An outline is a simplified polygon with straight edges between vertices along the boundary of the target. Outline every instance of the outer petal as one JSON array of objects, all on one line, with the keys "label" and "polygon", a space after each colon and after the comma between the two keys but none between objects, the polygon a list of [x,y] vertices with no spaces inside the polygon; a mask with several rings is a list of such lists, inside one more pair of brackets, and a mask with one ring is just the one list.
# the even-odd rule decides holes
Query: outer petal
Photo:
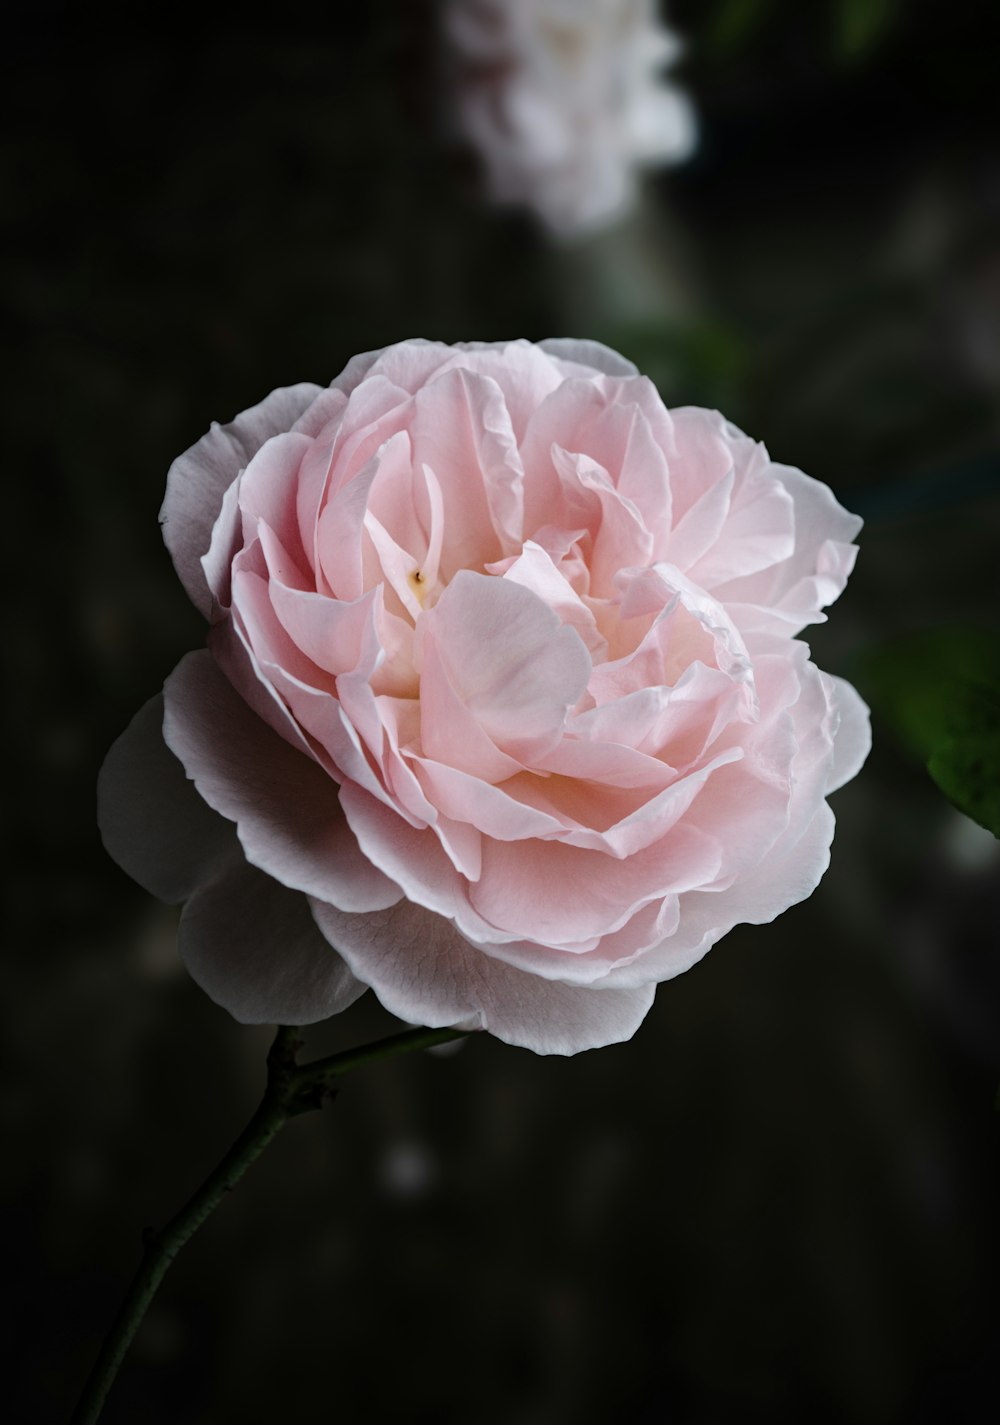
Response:
[{"label": "outer petal", "polygon": [[460,368],[491,380],[501,391],[515,437],[519,443],[532,412],[545,397],[559,385],[562,375],[557,365],[535,344],[519,339],[513,342],[461,344],[452,351],[447,369]]},{"label": "outer petal", "polygon": [[839,721],[834,734],[834,760],[827,788],[828,793],[836,790],[857,775],[871,750],[871,734],[869,709],[852,685],[838,677],[822,674],[824,681],[839,714]]},{"label": "outer petal", "polygon": [[398,900],[402,892],[363,857],[341,813],[336,783],[316,764],[289,746],[248,708],[221,673],[207,650],[186,655],[165,686],[164,736],[206,802],[219,813],[235,823],[246,858],[286,886],[324,897],[351,911],[382,909]]},{"label": "outer petal", "polygon": [[632,362],[604,344],[593,340],[573,338],[549,338],[537,343],[542,349],[561,363],[569,363],[611,376],[639,376],[639,370]]},{"label": "outer petal", "polygon": [[208,807],[186,776],[184,768],[163,741],[164,701],[160,693],[146,703],[109,751],[99,775],[97,789],[98,820],[105,848],[117,863],[150,893],[170,903],[182,902],[201,885],[215,877],[223,867],[243,859],[233,826]]},{"label": "outer petal", "polygon": [[781,837],[758,867],[722,892],[692,892],[680,898],[681,912],[678,933],[664,940],[660,946],[636,957],[633,963],[617,966],[607,975],[607,984],[622,987],[669,979],[686,971],[738,923],[767,924],[790,907],[810,897],[829,865],[834,826],[834,815],[824,801],[796,839]]},{"label": "outer petal", "polygon": [[547,980],[492,959],[463,938],[450,921],[405,901],[387,911],[365,916],[346,915],[313,900],[313,913],[323,934],[335,945],[357,977],[365,981],[388,1010],[406,1021],[436,1027],[454,1025],[483,1028],[502,1040],[544,1054],[571,1054],[631,1038],[653,1002],[654,986],[649,984],[630,989],[580,987]]},{"label": "outer petal", "polygon": [[711,591],[725,603],[740,628],[765,630],[794,635],[807,624],[823,621],[822,609],[835,601],[844,589],[858,552],[852,542],[862,527],[862,520],[842,507],[826,485],[793,468],[774,464],[770,471],[779,478],[794,501],[795,541],[791,556],[759,572],[715,584]]},{"label": "outer petal", "polygon": [[270,436],[289,430],[321,393],[321,388],[309,382],[278,389],[257,405],[240,414],[229,425],[214,424],[208,433],[173,462],[168,473],[166,492],[160,514],[163,536],[180,579],[193,602],[207,619],[211,614],[211,596],[200,561],[210,547],[213,526],[221,509],[225,492]]},{"label": "outer petal", "polygon": [[318,930],[305,897],[282,886],[243,861],[197,892],[184,908],[179,929],[179,952],[193,978],[212,998],[242,1023],[311,1024],[344,1010],[364,992],[365,986],[358,982]]}]

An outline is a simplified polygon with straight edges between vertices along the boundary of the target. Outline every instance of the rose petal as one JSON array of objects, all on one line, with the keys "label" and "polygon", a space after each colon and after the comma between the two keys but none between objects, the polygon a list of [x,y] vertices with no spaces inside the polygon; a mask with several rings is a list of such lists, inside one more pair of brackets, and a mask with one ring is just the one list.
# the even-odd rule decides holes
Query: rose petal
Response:
[{"label": "rose petal", "polygon": [[174,461],[168,472],[166,494],[160,513],[163,536],[179,576],[193,603],[207,618],[211,616],[212,600],[200,559],[209,551],[213,526],[221,508],[225,492],[269,437],[288,430],[320,394],[321,388],[308,382],[277,390],[226,425],[213,424],[211,431]]},{"label": "rose petal", "polygon": [[[445,678],[485,734],[502,752],[521,762],[545,755],[560,739],[568,710],[576,704],[585,689],[591,668],[590,658],[577,632],[561,624],[557,616],[532,592],[512,582],[463,570],[456,575],[434,608],[423,616],[420,627],[425,655],[421,684],[421,704]],[[422,722],[424,751],[437,759],[458,765],[435,725],[431,707]],[[432,664],[428,656],[433,651],[440,662]]]},{"label": "rose petal", "polygon": [[619,930],[643,904],[712,882],[719,871],[722,853],[714,838],[685,820],[655,844],[621,861],[599,851],[579,849],[554,840],[531,843],[484,840],[481,879],[468,890],[472,906],[488,922],[515,938],[529,938],[556,945]]},{"label": "rose petal", "polygon": [[182,911],[178,940],[180,954],[192,976],[208,995],[242,1023],[311,1024],[344,1010],[366,990],[319,931],[305,896],[288,890],[245,862],[230,868],[195,893]]},{"label": "rose petal", "polygon": [[163,740],[164,699],[159,693],[144,705],[109,751],[100,772],[97,787],[98,822],[104,846],[115,861],[146,890],[168,903],[179,903],[241,856],[233,826],[208,806],[187,778],[184,768]]},{"label": "rose petal", "polygon": [[794,548],[786,559],[758,572],[716,583],[712,593],[726,604],[741,627],[795,634],[808,624],[823,620],[821,609],[836,600],[842,592],[858,552],[852,542],[862,527],[862,520],[843,509],[827,486],[790,467],[772,464],[771,473],[779,477],[794,503]]},{"label": "rose petal", "polygon": [[352,911],[379,909],[394,903],[402,893],[363,856],[341,813],[336,784],[313,762],[294,751],[250,710],[219,671],[209,653],[199,652],[186,655],[165,685],[164,739],[210,807],[235,823],[246,858],[285,886],[315,894]]},{"label": "rose petal", "polygon": [[838,714],[838,722],[834,732],[834,757],[826,789],[827,793],[834,792],[857,775],[871,750],[871,734],[869,709],[852,685],[839,677],[823,674]]},{"label": "rose petal", "polygon": [[835,824],[833,814],[824,802],[795,837],[781,838],[757,867],[726,890],[708,893],[693,891],[681,897],[680,925],[676,934],[664,940],[662,944],[609,973],[606,982],[621,988],[645,984],[650,976],[659,981],[681,974],[703,957],[711,947],[739,923],[765,924],[811,895],[827,870]]},{"label": "rose petal", "polygon": [[612,376],[635,376],[639,374],[634,364],[606,345],[590,339],[568,338],[547,338],[538,343],[541,348],[559,361],[586,368]]},{"label": "rose petal", "polygon": [[631,1038],[648,1011],[654,996],[653,984],[625,990],[582,987],[548,981],[497,961],[464,939],[449,920],[405,901],[390,910],[366,916],[345,915],[324,904],[313,902],[313,913],[322,932],[388,1010],[405,1021],[431,1027],[458,1026],[484,1029],[504,1041],[544,1054],[573,1054]]},{"label": "rose petal", "polygon": [[[446,580],[460,569],[479,569],[513,550],[521,532],[520,497],[523,473],[508,415],[498,386],[467,369],[444,370],[414,396],[414,414],[410,429],[415,466],[428,465],[440,485],[447,522],[440,566]],[[430,507],[417,486],[418,507],[426,529],[430,529]]]}]

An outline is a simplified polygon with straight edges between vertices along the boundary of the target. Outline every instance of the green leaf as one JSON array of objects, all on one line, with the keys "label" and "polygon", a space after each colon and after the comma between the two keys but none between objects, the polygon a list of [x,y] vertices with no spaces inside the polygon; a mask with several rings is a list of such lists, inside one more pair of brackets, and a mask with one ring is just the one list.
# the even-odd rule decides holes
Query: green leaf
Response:
[{"label": "green leaf", "polygon": [[944,735],[927,760],[928,769],[938,786],[961,811],[1000,838],[1000,693],[994,698],[981,689],[967,690],[963,706],[964,722],[960,730]]},{"label": "green leaf", "polygon": [[857,666],[856,681],[877,714],[891,727],[901,744],[927,768],[937,785],[961,811],[1000,837],[1000,637],[977,629],[934,629],[868,650]]}]

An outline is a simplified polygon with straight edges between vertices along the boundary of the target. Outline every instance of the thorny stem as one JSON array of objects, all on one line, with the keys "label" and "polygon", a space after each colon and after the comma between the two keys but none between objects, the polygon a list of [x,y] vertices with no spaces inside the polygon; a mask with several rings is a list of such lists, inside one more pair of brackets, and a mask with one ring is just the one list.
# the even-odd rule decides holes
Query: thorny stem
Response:
[{"label": "thorny stem", "polygon": [[267,1057],[268,1081],[261,1103],[236,1141],[182,1209],[162,1229],[144,1234],[145,1253],[85,1386],[70,1425],[94,1425],[133,1338],[169,1266],[186,1243],[291,1117],[320,1108],[333,1093],[336,1079],[365,1063],[414,1050],[436,1046],[465,1036],[467,1030],[414,1028],[370,1044],[302,1065],[295,1063],[301,1042],[294,1028],[279,1027]]}]

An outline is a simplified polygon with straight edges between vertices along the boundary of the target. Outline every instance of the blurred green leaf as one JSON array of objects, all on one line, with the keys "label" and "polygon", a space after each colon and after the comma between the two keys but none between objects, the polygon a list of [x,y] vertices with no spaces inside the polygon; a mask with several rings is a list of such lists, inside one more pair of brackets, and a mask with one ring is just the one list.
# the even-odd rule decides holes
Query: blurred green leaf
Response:
[{"label": "blurred green leaf", "polygon": [[856,667],[856,680],[873,708],[892,729],[905,748],[923,763],[938,786],[961,811],[1000,837],[1000,638],[980,629],[941,629],[915,634],[868,650]]},{"label": "blurred green leaf", "polygon": [[642,373],[651,379],[668,405],[691,403],[723,409],[738,422],[750,358],[746,343],[741,333],[719,321],[705,319],[671,326],[660,323],[621,323],[600,332],[600,338],[635,362]]},{"label": "blurred green leaf", "polygon": [[774,6],[774,0],[723,0],[714,13],[708,33],[709,44],[720,50],[735,51],[742,47],[766,21]]},{"label": "blurred green leaf", "polygon": [[859,60],[868,56],[878,45],[889,31],[897,15],[898,0],[839,0],[834,10],[835,46],[841,57],[847,60]]},{"label": "blurred green leaf", "polygon": [[938,786],[960,810],[1000,838],[1000,690],[995,698],[983,697],[967,704],[968,723],[962,732],[946,736],[927,760],[928,769]]}]

